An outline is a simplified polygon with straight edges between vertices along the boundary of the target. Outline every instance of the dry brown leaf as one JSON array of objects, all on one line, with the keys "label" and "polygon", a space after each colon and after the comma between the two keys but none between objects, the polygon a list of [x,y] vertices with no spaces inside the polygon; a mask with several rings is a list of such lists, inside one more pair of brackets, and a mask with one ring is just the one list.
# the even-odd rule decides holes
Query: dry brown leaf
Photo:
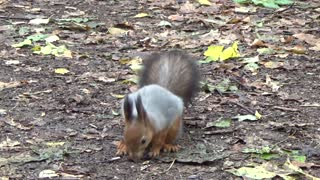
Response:
[{"label": "dry brown leaf", "polygon": [[180,10],[181,12],[186,14],[191,13],[193,13],[197,11],[194,5],[188,1],[180,8]]},{"label": "dry brown leaf", "polygon": [[183,21],[184,20],[184,16],[182,16],[178,14],[174,15],[172,15],[168,16],[168,19],[174,21]]},{"label": "dry brown leaf", "polygon": [[262,41],[258,39],[256,39],[249,45],[252,47],[267,47],[265,43]]},{"label": "dry brown leaf", "polygon": [[298,54],[305,54],[306,52],[306,48],[305,47],[301,45],[298,45],[290,49],[291,52]]},{"label": "dry brown leaf", "polygon": [[316,36],[315,36],[311,34],[300,33],[298,34],[294,34],[293,37],[295,37],[302,41],[304,41],[309,44],[311,45],[315,45],[319,43],[320,41],[320,39],[317,39]]}]

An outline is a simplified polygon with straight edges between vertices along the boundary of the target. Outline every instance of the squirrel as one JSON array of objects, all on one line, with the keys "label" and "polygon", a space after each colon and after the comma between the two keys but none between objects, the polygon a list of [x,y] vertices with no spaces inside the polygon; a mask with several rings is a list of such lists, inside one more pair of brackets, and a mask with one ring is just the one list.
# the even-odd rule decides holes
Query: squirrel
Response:
[{"label": "squirrel", "polygon": [[154,157],[159,156],[161,149],[165,152],[177,152],[181,147],[175,143],[176,139],[182,134],[182,118],[185,106],[192,101],[190,100],[195,96],[199,89],[200,74],[196,62],[191,56],[184,52],[179,50],[172,50],[167,52],[155,53],[143,60],[143,68],[139,76],[138,90],[130,94],[126,95],[122,103],[122,114],[125,120],[124,135],[123,140],[117,142],[117,155],[123,155],[128,154],[130,159],[134,161],[140,160],[149,146],[150,148],[149,156]]}]

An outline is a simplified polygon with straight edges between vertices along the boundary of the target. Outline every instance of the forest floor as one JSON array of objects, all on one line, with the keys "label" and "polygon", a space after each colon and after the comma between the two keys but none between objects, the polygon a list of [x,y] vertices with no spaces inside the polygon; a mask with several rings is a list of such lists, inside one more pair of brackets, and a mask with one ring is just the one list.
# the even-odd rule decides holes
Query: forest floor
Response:
[{"label": "forest floor", "polygon": [[[241,6],[229,0],[212,0],[211,6],[200,5],[197,1],[125,0],[99,0],[71,1],[45,0],[27,1],[0,1],[0,58],[0,178],[32,179],[42,177],[68,178],[117,179],[234,179],[242,177],[267,177],[284,178],[290,176],[300,179],[320,177],[320,8],[318,0],[298,1],[294,4],[277,9],[270,9],[251,5]],[[178,153],[161,153],[161,157],[154,159],[147,159],[139,163],[129,161],[126,156],[117,158],[114,142],[122,138],[123,122],[120,113],[120,99],[136,87],[131,81],[135,76],[133,69],[138,57],[142,58],[151,53],[171,49],[182,49],[200,60],[205,59],[204,53],[210,45],[221,45],[228,47],[237,41],[241,57],[220,61],[209,62],[200,64],[203,85],[202,89],[184,115],[184,133],[179,141],[182,148]],[[246,170],[247,174],[241,174],[240,170]]]}]

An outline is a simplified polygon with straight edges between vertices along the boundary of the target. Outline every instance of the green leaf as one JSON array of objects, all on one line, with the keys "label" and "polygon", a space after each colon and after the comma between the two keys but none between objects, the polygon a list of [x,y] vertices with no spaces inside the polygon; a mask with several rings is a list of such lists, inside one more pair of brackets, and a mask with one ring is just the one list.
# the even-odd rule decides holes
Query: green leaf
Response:
[{"label": "green leaf", "polygon": [[237,176],[240,176],[248,178],[257,179],[261,179],[272,178],[276,176],[278,174],[271,172],[267,171],[266,169],[261,166],[256,166],[258,167],[242,167],[238,169],[234,169],[228,170],[227,171]]},{"label": "green leaf", "polygon": [[296,161],[304,163],[306,160],[306,156],[300,155],[293,155],[292,158]]},{"label": "green leaf", "polygon": [[230,80],[229,79],[225,79],[219,83],[216,87],[217,90],[222,93],[226,92],[229,88],[230,84],[229,86],[230,82]]},{"label": "green leaf", "polygon": [[279,6],[274,2],[263,2],[262,4],[264,7],[273,8],[277,9],[281,7]]},{"label": "green leaf", "polygon": [[265,160],[269,160],[278,158],[281,156],[279,154],[271,153],[263,153],[260,157]]},{"label": "green leaf", "polygon": [[247,3],[251,0],[232,0],[236,3]]},{"label": "green leaf", "polygon": [[207,82],[202,81],[200,82],[201,86],[201,90],[202,88],[205,92],[209,92],[207,91],[212,92],[215,90],[215,86],[212,85]]},{"label": "green leaf", "polygon": [[222,120],[215,122],[214,127],[215,125],[215,127],[226,128],[230,127],[231,123],[231,119],[224,119],[226,120]]},{"label": "green leaf", "polygon": [[233,85],[231,87],[230,85],[228,89],[233,92],[235,92],[239,90],[237,86]]},{"label": "green leaf", "polygon": [[249,63],[245,65],[244,68],[245,69],[251,71],[252,73],[257,72],[257,69],[259,69],[259,65],[256,63]]},{"label": "green leaf", "polygon": [[275,0],[276,3],[280,5],[289,5],[293,3],[293,1],[291,0]]},{"label": "green leaf", "polygon": [[19,48],[20,47],[27,46],[32,44],[32,41],[28,39],[25,39],[25,40],[19,43],[11,45],[13,46],[11,47]]},{"label": "green leaf", "polygon": [[36,35],[31,35],[26,38],[30,40],[34,42],[35,42],[46,39],[46,38],[50,36],[49,34],[34,34]]},{"label": "green leaf", "polygon": [[269,146],[265,146],[261,148],[246,148],[241,151],[244,153],[254,153],[258,154],[271,153],[271,149],[272,150]]},{"label": "green leaf", "polygon": [[274,50],[270,48],[261,48],[257,49],[257,50],[259,54],[273,54],[274,52]]},{"label": "green leaf", "polygon": [[22,36],[23,36],[29,33],[30,32],[30,28],[26,27],[21,27],[19,30],[19,35]]}]

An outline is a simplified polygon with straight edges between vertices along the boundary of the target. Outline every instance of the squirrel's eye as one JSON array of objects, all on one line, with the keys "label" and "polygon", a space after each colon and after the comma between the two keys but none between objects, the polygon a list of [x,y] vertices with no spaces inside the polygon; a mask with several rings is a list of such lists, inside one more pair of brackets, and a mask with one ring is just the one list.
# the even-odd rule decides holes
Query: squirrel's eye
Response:
[{"label": "squirrel's eye", "polygon": [[141,144],[145,144],[146,142],[147,141],[143,138],[142,140],[141,138]]}]

